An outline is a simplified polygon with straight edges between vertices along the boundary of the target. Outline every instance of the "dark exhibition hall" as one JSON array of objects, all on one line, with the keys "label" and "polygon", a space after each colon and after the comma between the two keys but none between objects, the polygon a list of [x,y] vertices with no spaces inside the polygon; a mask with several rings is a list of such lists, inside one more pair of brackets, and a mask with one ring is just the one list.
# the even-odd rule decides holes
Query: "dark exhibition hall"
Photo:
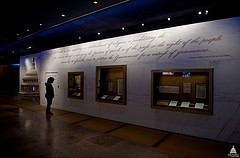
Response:
[{"label": "dark exhibition hall", "polygon": [[7,158],[224,158],[240,156],[240,70],[240,15],[238,1],[234,0],[225,1],[205,0],[85,0],[43,1],[6,1],[1,5],[0,14],[1,19],[0,34],[0,157]]}]

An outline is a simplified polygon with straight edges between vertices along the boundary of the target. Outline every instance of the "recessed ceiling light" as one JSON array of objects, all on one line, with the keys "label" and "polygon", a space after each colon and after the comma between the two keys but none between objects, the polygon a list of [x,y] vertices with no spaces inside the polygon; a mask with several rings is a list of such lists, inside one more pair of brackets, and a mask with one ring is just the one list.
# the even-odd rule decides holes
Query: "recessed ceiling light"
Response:
[{"label": "recessed ceiling light", "polygon": [[146,24],[142,23],[141,26],[144,26]]},{"label": "recessed ceiling light", "polygon": [[31,49],[33,47],[30,46],[25,49]]},{"label": "recessed ceiling light", "polygon": [[123,28],[122,26],[122,30],[125,30],[124,26]]},{"label": "recessed ceiling light", "polygon": [[81,40],[81,37],[79,35],[78,39]]},{"label": "recessed ceiling light", "polygon": [[67,15],[63,14],[60,16],[64,17]]},{"label": "recessed ceiling light", "polygon": [[29,32],[31,30],[27,29],[26,31]]},{"label": "recessed ceiling light", "polygon": [[39,25],[41,26],[44,25],[40,23]]},{"label": "recessed ceiling light", "polygon": [[98,4],[98,2],[96,1],[93,2],[94,4]]},{"label": "recessed ceiling light", "polygon": [[170,21],[172,19],[170,17],[166,20]]},{"label": "recessed ceiling light", "polygon": [[199,10],[198,15],[201,15],[203,13],[200,11]]},{"label": "recessed ceiling light", "polygon": [[208,14],[208,10],[205,10],[205,14]]},{"label": "recessed ceiling light", "polygon": [[98,31],[98,35],[101,35],[100,31],[99,33]]}]

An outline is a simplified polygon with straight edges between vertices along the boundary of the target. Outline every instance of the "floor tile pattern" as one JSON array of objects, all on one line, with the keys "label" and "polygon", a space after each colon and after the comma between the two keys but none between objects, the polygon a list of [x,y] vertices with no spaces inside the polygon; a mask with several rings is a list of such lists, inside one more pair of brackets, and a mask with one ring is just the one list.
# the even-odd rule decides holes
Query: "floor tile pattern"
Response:
[{"label": "floor tile pattern", "polygon": [[111,158],[180,158],[184,157],[193,158],[213,158],[211,157],[225,158],[233,145],[226,143],[192,137],[174,133],[137,126],[115,121],[109,120],[72,112],[55,108],[52,108],[53,116],[46,116],[45,111],[45,106],[39,105],[39,98],[29,98],[17,96],[0,96],[0,149],[1,157],[6,158],[46,158]]},{"label": "floor tile pattern", "polygon": [[114,121],[103,119],[97,118],[93,118],[95,119],[92,119],[84,121],[77,123],[75,124],[77,125],[91,129],[101,132],[105,133],[109,131],[113,130],[120,127],[124,125],[124,123],[122,123]]}]

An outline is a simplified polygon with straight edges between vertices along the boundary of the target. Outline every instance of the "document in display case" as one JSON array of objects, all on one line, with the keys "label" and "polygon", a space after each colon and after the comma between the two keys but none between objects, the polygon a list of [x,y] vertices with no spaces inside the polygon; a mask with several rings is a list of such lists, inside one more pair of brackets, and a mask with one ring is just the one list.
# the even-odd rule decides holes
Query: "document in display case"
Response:
[{"label": "document in display case", "polygon": [[115,65],[113,66],[97,66],[96,69],[96,101],[100,102],[104,102],[116,104],[121,104],[125,105],[126,103],[126,65]]},{"label": "document in display case", "polygon": [[212,115],[213,111],[213,105],[212,101],[213,91],[213,69],[174,69],[176,70],[170,69],[172,70],[152,70],[152,79],[151,87],[152,91],[151,94],[151,107],[157,109],[169,110],[176,111],[194,113]]},{"label": "document in display case", "polygon": [[68,97],[71,98],[83,99],[83,89],[84,73],[82,72],[68,72]]}]

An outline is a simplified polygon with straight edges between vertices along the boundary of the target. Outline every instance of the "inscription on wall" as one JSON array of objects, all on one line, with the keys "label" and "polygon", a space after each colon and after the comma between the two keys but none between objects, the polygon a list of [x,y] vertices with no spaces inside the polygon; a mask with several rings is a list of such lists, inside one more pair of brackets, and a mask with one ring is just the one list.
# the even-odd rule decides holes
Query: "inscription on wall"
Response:
[{"label": "inscription on wall", "polygon": [[174,38],[171,32],[169,37],[167,31],[155,31],[154,33],[150,32],[137,34],[92,42],[56,49],[44,52],[44,55],[52,62],[60,64],[75,64],[83,62],[94,62],[105,61],[114,63],[122,60],[127,61],[156,61],[175,59],[189,59],[187,60],[205,59],[228,58],[232,56],[225,54],[220,54],[211,49],[216,48],[224,42],[224,35],[220,34],[191,37],[192,38],[182,37],[175,36]]}]

